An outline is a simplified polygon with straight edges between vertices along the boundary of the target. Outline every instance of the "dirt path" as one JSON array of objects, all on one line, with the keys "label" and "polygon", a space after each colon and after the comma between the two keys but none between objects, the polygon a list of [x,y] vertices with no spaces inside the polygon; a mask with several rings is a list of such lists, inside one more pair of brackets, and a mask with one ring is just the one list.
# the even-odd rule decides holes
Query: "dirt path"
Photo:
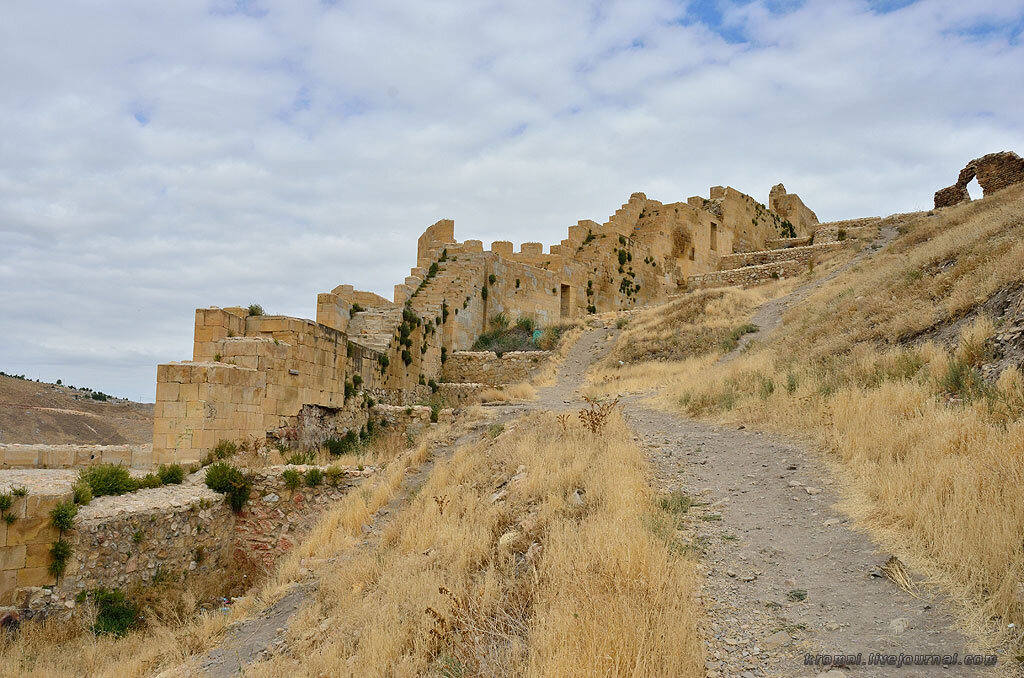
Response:
[{"label": "dirt path", "polygon": [[758,327],[758,331],[742,336],[734,350],[720,358],[720,362],[729,362],[739,355],[750,342],[769,333],[782,324],[782,315],[785,310],[806,298],[811,292],[872,255],[892,242],[899,232],[892,226],[885,226],[880,229],[877,237],[847,262],[822,277],[803,284],[787,294],[762,304],[755,313],[751,322]]},{"label": "dirt path", "polygon": [[[954,628],[947,606],[934,593],[909,595],[880,574],[889,554],[878,549],[864,533],[853,530],[848,520],[832,507],[838,498],[828,469],[815,452],[782,437],[744,429],[723,428],[645,407],[639,397],[623,399],[625,416],[652,460],[658,486],[666,490],[680,489],[698,501],[688,520],[703,574],[702,599],[706,608],[707,674],[710,678],[797,677],[822,675],[899,676],[989,676],[993,671],[968,667],[892,667],[862,666],[846,670],[804,665],[805,655],[861,654],[866,663],[870,654],[961,654],[968,650],[968,640]],[[580,407],[579,387],[583,385],[587,368],[609,350],[617,331],[608,329],[589,330],[567,356],[555,386],[539,391],[536,402],[506,410],[537,408],[553,410]],[[797,291],[805,296],[811,290],[806,286]]]},{"label": "dirt path", "polygon": [[[952,627],[953,621],[941,600],[925,594],[921,600],[902,591],[878,571],[890,555],[878,549],[865,534],[853,531],[847,519],[832,507],[838,498],[827,470],[814,453],[781,437],[740,429],[723,429],[631,403],[626,403],[627,418],[652,456],[659,482],[664,489],[681,489],[704,505],[691,509],[695,548],[704,567],[702,595],[707,614],[708,676],[816,676],[828,669],[803,666],[804,655],[862,653],[866,662],[870,653],[949,654],[968,650],[967,640]],[[859,666],[850,673],[860,676],[903,675],[985,676],[993,673],[969,667],[940,668]]]}]

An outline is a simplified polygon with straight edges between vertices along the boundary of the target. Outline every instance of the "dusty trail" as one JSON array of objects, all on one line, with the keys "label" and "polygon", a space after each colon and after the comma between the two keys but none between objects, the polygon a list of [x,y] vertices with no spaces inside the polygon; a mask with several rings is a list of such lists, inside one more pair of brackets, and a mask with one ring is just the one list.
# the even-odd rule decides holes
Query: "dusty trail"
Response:
[{"label": "dusty trail", "polygon": [[[879,550],[864,533],[853,530],[848,520],[832,507],[839,498],[828,469],[814,451],[781,436],[711,425],[649,408],[635,397],[622,400],[624,412],[639,441],[649,452],[658,486],[666,490],[680,489],[703,504],[692,509],[693,545],[703,566],[702,598],[706,608],[707,676],[727,678],[758,676],[796,677],[821,675],[899,676],[995,676],[993,671],[968,667],[892,667],[862,666],[828,675],[829,667],[804,666],[804,655],[862,653],[866,663],[869,654],[965,654],[969,641],[955,629],[946,605],[931,593],[916,599],[879,574],[890,554]],[[589,330],[565,359],[556,386],[540,391],[538,400],[528,406],[554,410],[581,406],[577,388],[584,383],[586,369],[610,348],[615,330]],[[800,288],[801,299],[810,289]]]}]

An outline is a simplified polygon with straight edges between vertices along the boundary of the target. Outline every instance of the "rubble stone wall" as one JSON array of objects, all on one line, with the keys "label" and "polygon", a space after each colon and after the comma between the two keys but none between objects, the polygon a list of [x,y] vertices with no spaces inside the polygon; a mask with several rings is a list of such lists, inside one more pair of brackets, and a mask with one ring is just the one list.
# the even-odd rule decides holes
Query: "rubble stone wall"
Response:
[{"label": "rubble stone wall", "polygon": [[529,378],[534,371],[539,368],[550,355],[549,351],[518,351],[505,353],[499,358],[494,351],[464,351],[453,353],[448,359],[442,372],[442,377],[446,382],[461,383],[475,383],[491,385],[511,384],[524,381]]}]

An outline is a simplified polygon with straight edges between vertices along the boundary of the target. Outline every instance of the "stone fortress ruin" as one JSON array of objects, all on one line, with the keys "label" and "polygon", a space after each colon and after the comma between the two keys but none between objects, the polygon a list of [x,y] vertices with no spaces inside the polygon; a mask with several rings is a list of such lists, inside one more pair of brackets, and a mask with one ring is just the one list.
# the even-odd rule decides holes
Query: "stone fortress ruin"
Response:
[{"label": "stone fortress ruin", "polygon": [[655,303],[693,287],[753,283],[802,271],[816,254],[838,247],[834,231],[815,236],[821,227],[813,211],[780,184],[771,189],[768,207],[730,187],[712,187],[709,195],[666,205],[637,192],[603,224],[585,219],[568,228],[567,238],[545,250],[542,243],[495,241],[486,250],[480,240],[456,241],[453,220],[444,219],[427,228],[417,242],[417,262],[389,299],[344,284],[318,295],[315,320],[253,314],[241,307],[197,309],[192,361],[158,365],[152,464],[198,461],[220,440],[290,441],[315,439],[309,421],[339,432],[361,428],[375,407],[407,406],[438,390],[450,402],[458,402],[477,386],[521,381],[543,356],[468,352],[497,314],[509,319],[528,318],[540,328],[595,313],[628,309]]}]

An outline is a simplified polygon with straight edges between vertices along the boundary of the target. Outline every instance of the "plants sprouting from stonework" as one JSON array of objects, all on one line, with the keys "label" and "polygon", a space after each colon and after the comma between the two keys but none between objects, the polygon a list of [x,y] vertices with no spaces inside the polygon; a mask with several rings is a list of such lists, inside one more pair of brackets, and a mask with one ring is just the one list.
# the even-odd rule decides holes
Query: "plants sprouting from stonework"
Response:
[{"label": "plants sprouting from stonework", "polygon": [[50,512],[51,523],[59,532],[58,538],[52,545],[50,551],[51,561],[49,567],[50,572],[58,579],[63,575],[69,559],[73,552],[73,548],[70,542],[64,538],[65,533],[73,529],[78,507],[73,501],[65,501],[56,505]]},{"label": "plants sprouting from stonework", "polygon": [[0,516],[8,526],[17,520],[17,516],[12,512],[10,511],[13,505],[13,494],[9,492],[7,493],[0,493]]},{"label": "plants sprouting from stonework", "polygon": [[240,511],[248,500],[251,489],[251,478],[237,468],[225,462],[221,461],[210,465],[206,470],[205,483],[209,488],[223,494],[231,507],[236,512]]},{"label": "plants sprouting from stonework", "polygon": [[249,316],[260,316],[264,315],[264,311],[263,307],[259,304],[254,303],[249,305],[247,310]]}]

